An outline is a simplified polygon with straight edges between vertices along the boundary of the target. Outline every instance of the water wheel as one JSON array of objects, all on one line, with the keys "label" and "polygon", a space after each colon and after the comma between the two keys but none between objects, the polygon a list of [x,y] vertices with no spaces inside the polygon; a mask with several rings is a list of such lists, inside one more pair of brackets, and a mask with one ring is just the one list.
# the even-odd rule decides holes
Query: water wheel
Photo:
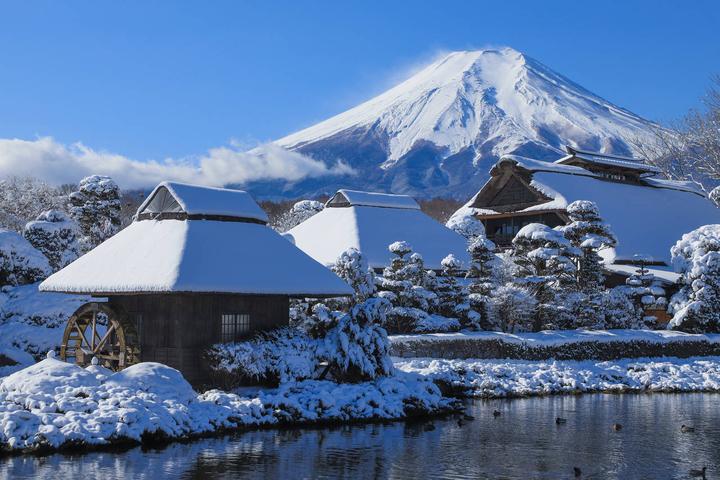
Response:
[{"label": "water wheel", "polygon": [[134,324],[128,320],[127,315],[118,308],[102,302],[90,302],[79,307],[70,318],[64,332],[60,355],[62,360],[84,366],[90,364],[92,358],[98,358],[99,364],[111,369],[117,371],[135,363],[139,362],[139,348],[137,332]]}]

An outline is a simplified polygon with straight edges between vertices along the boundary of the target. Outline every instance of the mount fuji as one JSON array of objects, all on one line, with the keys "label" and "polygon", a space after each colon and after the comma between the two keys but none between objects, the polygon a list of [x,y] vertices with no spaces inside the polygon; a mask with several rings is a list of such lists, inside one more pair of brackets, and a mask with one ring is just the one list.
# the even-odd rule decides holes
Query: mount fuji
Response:
[{"label": "mount fuji", "polygon": [[434,62],[410,78],[369,101],[310,127],[280,139],[275,144],[333,165],[342,160],[354,170],[354,174],[308,178],[290,185],[257,184],[249,188],[260,194],[278,194],[278,188],[285,197],[317,195],[331,193],[340,187],[408,194],[419,197],[451,197],[466,199],[477,191],[487,179],[490,166],[504,154],[515,154],[551,161],[560,157],[566,144],[582,149],[625,155],[632,153],[626,139],[647,135],[652,123],[592,93],[533,59],[511,48],[453,52]]}]

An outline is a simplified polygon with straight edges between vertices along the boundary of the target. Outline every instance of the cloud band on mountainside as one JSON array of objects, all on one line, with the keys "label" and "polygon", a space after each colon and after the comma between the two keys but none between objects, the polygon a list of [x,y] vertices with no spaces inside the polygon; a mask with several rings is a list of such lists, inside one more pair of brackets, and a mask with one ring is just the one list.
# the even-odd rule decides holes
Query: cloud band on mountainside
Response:
[{"label": "cloud band on mountainside", "polygon": [[264,144],[248,152],[225,146],[211,149],[203,156],[195,160],[166,159],[162,161],[138,161],[116,154],[95,150],[81,143],[64,145],[49,137],[44,137],[34,140],[10,139],[0,139],[0,179],[12,176],[38,178],[52,184],[75,183],[86,175],[99,174],[112,176],[123,189],[151,187],[164,180],[182,181],[212,186],[221,186],[231,184],[241,184],[261,180],[281,180],[293,182],[309,177],[353,174],[353,169],[341,161],[332,166],[327,166],[322,162],[296,152],[289,151],[273,144]]}]

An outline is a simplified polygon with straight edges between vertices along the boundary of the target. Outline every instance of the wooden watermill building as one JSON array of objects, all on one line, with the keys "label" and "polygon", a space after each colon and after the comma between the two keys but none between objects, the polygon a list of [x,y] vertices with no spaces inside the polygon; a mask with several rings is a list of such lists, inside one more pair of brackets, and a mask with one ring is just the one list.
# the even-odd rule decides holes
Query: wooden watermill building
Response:
[{"label": "wooden watermill building", "polygon": [[138,361],[158,361],[178,369],[192,383],[203,383],[207,375],[202,359],[205,349],[214,343],[241,340],[254,332],[288,324],[290,297],[333,297],[353,294],[351,288],[329,270],[308,256],[266,225],[267,216],[247,192],[164,182],[157,187],[140,207],[132,224],[85,255],[51,276],[39,286],[42,291],[88,294],[99,297],[98,302],[83,305],[69,321],[61,352],[66,359],[86,364],[94,355],[108,366],[118,369]]}]

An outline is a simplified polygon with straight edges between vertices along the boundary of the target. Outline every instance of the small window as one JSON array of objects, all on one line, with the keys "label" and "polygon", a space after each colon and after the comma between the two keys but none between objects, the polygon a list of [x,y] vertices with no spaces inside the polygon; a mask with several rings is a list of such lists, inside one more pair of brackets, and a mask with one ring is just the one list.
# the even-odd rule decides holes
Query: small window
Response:
[{"label": "small window", "polygon": [[235,341],[246,334],[250,331],[250,314],[221,314],[221,342],[225,343]]}]

